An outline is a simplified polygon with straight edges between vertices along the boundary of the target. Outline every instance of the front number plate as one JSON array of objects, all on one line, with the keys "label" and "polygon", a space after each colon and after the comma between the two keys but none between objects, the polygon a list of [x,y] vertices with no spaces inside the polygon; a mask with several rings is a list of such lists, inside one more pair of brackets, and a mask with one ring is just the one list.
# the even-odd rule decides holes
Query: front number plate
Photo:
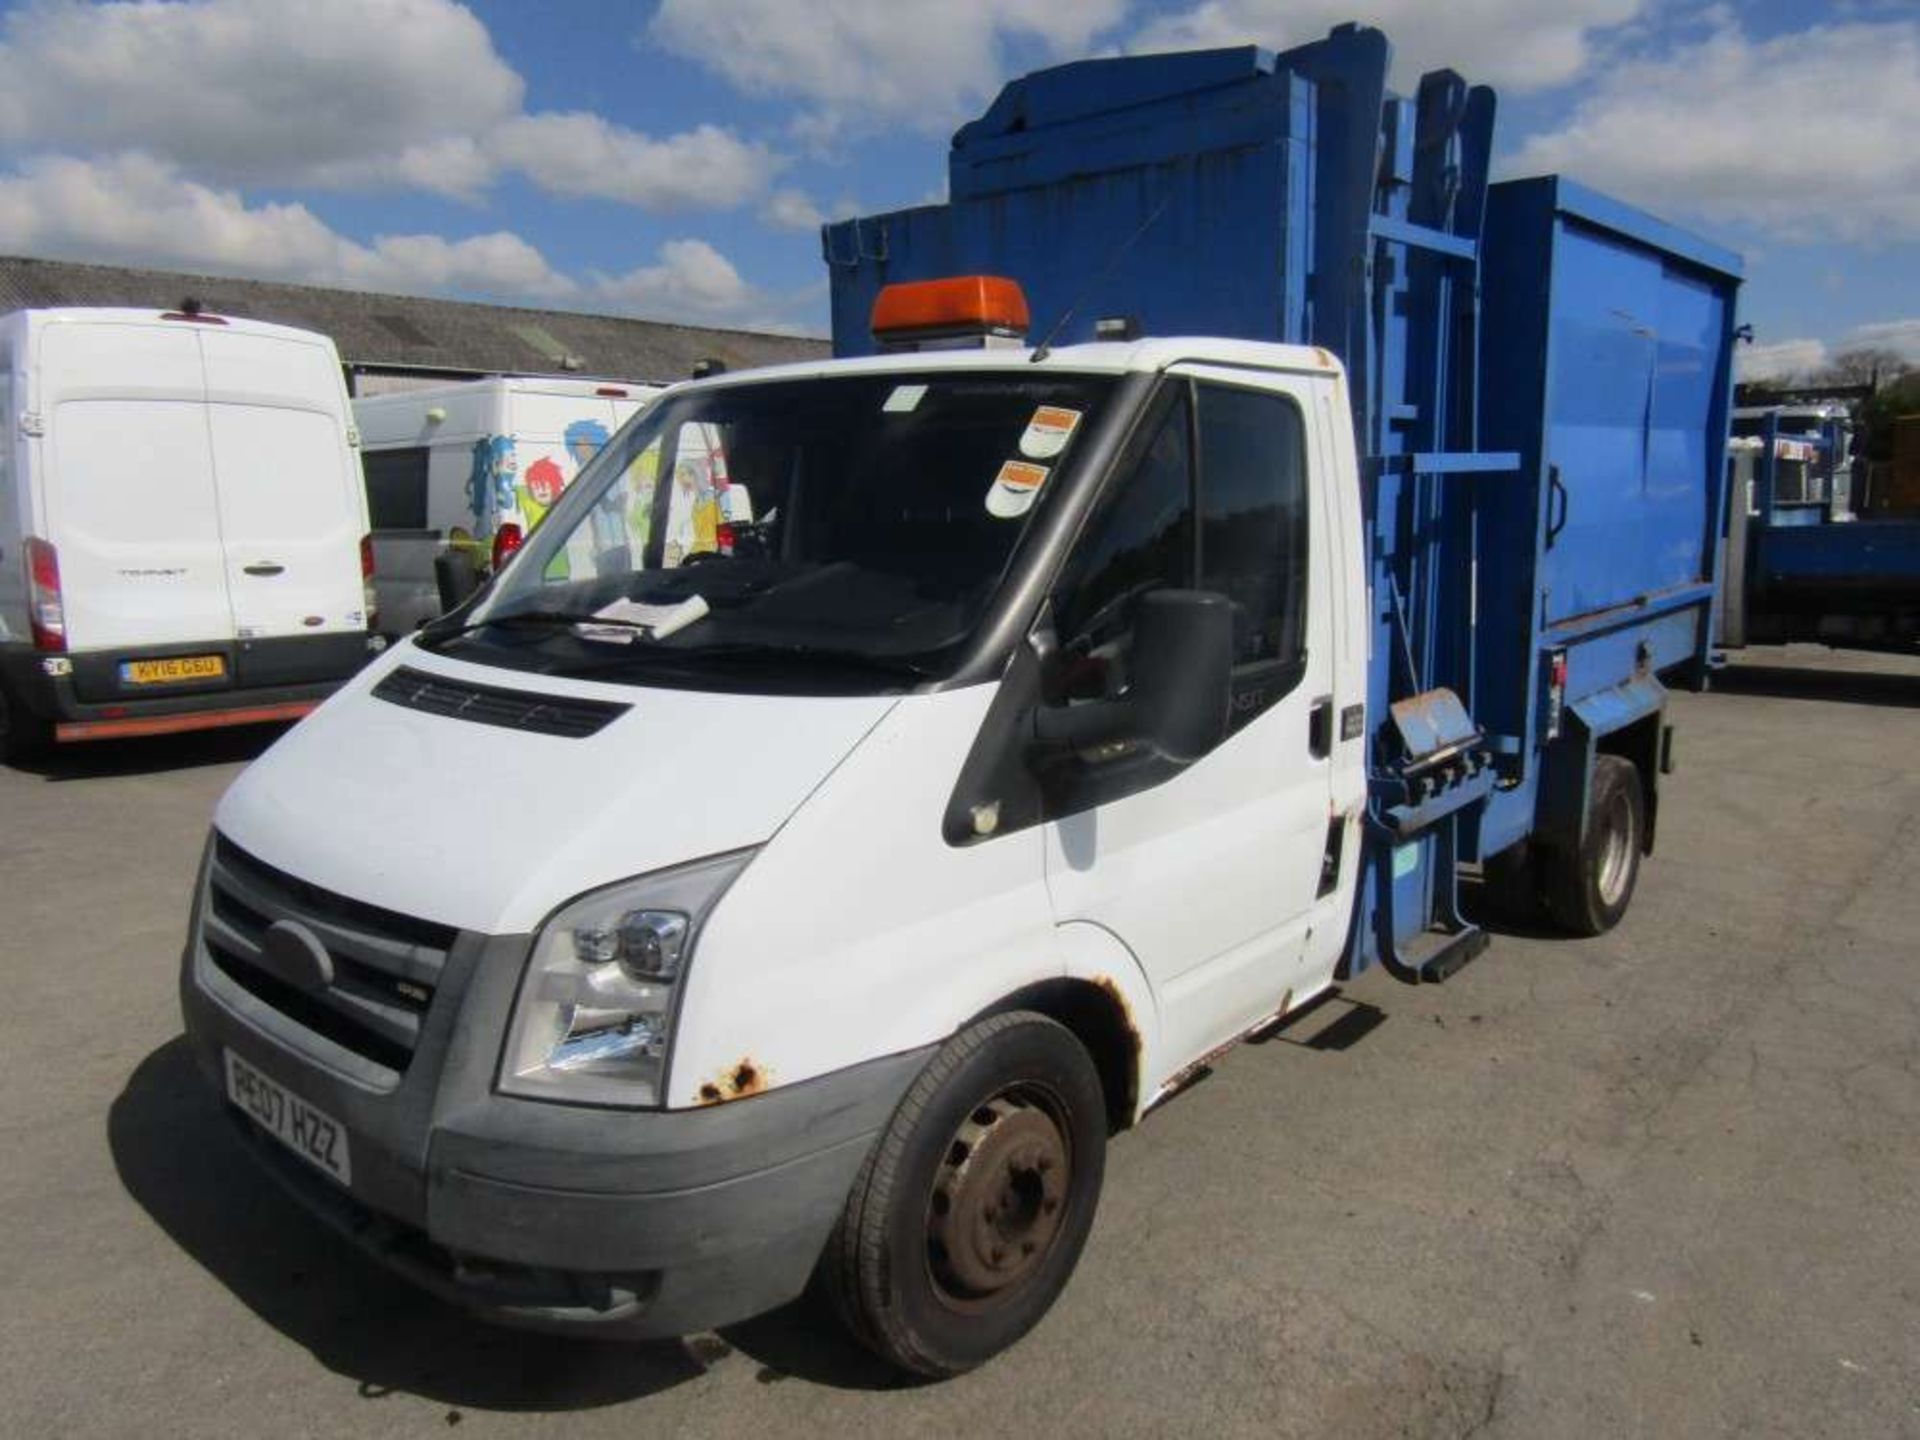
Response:
[{"label": "front number plate", "polygon": [[351,1180],[347,1132],[340,1123],[265,1076],[230,1051],[224,1051],[228,1098],[256,1123],[292,1151],[345,1186]]}]

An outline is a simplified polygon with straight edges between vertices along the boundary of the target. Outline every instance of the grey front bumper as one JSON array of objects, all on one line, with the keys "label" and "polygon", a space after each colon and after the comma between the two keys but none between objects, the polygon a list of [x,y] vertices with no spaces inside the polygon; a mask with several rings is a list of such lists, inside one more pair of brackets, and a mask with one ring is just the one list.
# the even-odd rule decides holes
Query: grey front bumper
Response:
[{"label": "grey front bumper", "polygon": [[741,1100],[693,1110],[639,1112],[558,1105],[500,1095],[492,1087],[501,1043],[530,938],[460,935],[452,947],[417,1046],[401,1074],[384,1084],[340,1060],[324,1041],[243,988],[209,958],[200,927],[207,891],[204,870],[182,967],[181,996],[188,1038],[209,1081],[222,1088],[224,1048],[344,1123],[352,1150],[352,1187],[341,1187],[233,1112],[257,1156],[299,1201],[358,1246],[416,1283],[489,1319],[544,1328],[583,1328],[635,1337],[679,1335],[743,1319],[789,1301],[802,1291],[867,1152],[931,1050],[891,1056]]}]

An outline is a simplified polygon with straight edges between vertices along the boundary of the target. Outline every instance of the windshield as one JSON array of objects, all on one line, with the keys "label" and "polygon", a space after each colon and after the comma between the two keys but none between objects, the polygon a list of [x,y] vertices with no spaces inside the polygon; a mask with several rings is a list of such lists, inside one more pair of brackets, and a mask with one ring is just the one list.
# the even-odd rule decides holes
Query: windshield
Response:
[{"label": "windshield", "polygon": [[735,673],[745,664],[768,670],[836,671],[856,689],[940,675],[983,617],[1026,529],[1095,423],[1114,386],[1114,377],[1021,369],[890,372],[726,385],[667,396],[629,423],[562,494],[483,604],[458,626],[445,622],[424,632],[423,643],[480,660],[599,679],[652,681],[662,667]]}]

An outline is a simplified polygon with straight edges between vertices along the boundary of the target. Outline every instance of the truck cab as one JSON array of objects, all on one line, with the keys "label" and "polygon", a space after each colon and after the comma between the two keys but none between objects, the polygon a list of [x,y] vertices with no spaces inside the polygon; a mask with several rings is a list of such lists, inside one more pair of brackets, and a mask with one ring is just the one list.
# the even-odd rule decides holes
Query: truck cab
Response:
[{"label": "truck cab", "polygon": [[[218,808],[181,981],[192,1042],[269,1163],[323,1215],[379,1219],[350,1229],[441,1293],[505,1319],[674,1335],[786,1301],[832,1248],[845,1306],[892,1327],[882,1350],[907,1367],[944,1374],[981,1360],[1031,1326],[1064,1282],[1092,1219],[1105,1145],[1238,1037],[1326,991],[1349,939],[1364,795],[1365,595],[1357,472],[1342,369],[1322,351],[1252,342],[1163,339],[1055,349],[912,353],[751,373],[679,387],[613,438],[487,592],[392,651],[246,773]],[[757,517],[716,550],[677,557],[667,544],[669,493],[636,482],[718,435]],[[877,1294],[872,1245],[923,1244],[911,1293]],[[486,774],[494,804],[450,838],[440,804]],[[698,600],[705,616],[664,638],[622,615]]]}]

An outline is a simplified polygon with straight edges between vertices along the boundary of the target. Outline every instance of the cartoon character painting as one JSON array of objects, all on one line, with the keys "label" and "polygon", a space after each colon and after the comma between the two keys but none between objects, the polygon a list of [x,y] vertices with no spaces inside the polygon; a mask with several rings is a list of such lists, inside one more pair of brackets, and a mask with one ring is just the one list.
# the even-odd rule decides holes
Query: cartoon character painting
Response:
[{"label": "cartoon character painting", "polygon": [[475,441],[467,490],[468,503],[474,519],[474,533],[480,536],[491,536],[498,519],[514,508],[516,463],[511,436],[490,435]]},{"label": "cartoon character painting", "polygon": [[574,474],[594,457],[610,438],[607,428],[601,421],[594,419],[581,419],[568,424],[563,437],[563,444],[574,462]]},{"label": "cartoon character painting", "polygon": [[567,477],[552,457],[544,456],[535,461],[527,468],[519,492],[519,507],[529,531],[539,522],[558,499],[567,482]]}]

